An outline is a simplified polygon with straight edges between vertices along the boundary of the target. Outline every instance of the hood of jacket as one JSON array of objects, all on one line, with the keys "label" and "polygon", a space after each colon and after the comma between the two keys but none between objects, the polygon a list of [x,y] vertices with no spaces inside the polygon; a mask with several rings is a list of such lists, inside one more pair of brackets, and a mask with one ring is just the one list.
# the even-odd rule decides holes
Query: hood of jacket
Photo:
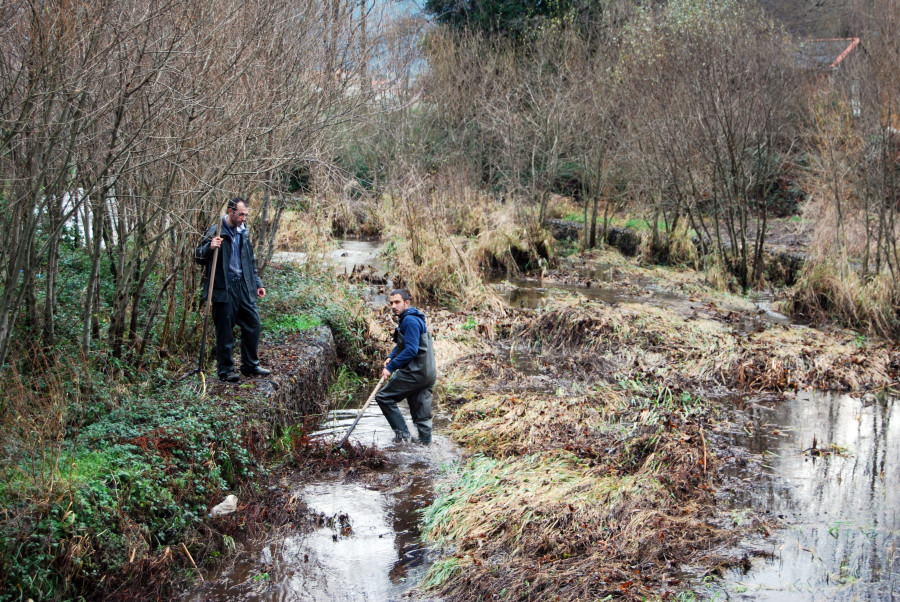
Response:
[{"label": "hood of jacket", "polygon": [[427,332],[426,317],[424,313],[414,307],[410,307],[400,314],[398,318],[398,325],[403,322],[403,320],[410,317],[417,318],[421,320],[423,324],[424,331]]}]

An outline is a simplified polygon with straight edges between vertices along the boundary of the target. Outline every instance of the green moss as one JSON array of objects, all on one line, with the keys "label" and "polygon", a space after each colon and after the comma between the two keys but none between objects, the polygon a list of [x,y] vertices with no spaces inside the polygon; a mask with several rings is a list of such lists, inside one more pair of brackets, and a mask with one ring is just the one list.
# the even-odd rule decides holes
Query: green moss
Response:
[{"label": "green moss", "polygon": [[319,316],[308,313],[300,314],[277,315],[265,318],[262,323],[262,328],[269,338],[279,339],[289,334],[305,331],[323,324],[322,320]]}]

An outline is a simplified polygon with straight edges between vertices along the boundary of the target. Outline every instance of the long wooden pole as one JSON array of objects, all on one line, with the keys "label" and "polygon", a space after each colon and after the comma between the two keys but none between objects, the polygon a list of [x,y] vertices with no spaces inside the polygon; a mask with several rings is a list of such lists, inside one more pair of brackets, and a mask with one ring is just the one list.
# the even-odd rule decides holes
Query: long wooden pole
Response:
[{"label": "long wooden pole", "polygon": [[[208,326],[211,309],[213,291],[219,251],[219,248],[215,248],[213,254],[212,265],[210,271],[208,292],[206,301],[204,322],[198,366],[198,371],[202,373],[204,367],[204,363],[206,351],[206,345]],[[222,221],[222,217],[220,214],[217,226],[216,237],[221,237]]]},{"label": "long wooden pole", "polygon": [[351,426],[341,441],[336,447],[335,449],[339,449],[344,446],[366,410],[386,380],[383,375],[374,389],[360,410]]}]

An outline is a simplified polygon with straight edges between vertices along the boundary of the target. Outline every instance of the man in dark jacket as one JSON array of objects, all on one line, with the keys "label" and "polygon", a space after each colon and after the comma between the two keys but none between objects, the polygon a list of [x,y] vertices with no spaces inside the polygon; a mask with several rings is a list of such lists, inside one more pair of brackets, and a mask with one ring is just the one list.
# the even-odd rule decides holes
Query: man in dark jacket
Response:
[{"label": "man in dark jacket", "polygon": [[407,291],[398,289],[392,291],[388,298],[392,313],[398,317],[399,323],[393,334],[395,345],[389,357],[385,360],[382,376],[390,379],[375,398],[395,434],[395,441],[400,443],[410,441],[410,433],[397,403],[405,398],[409,405],[411,416],[417,428],[420,444],[430,444],[432,437],[432,391],[436,378],[436,370],[432,337],[426,328],[425,314],[410,305],[411,299]]},{"label": "man in dark jacket", "polygon": [[247,203],[243,198],[235,197],[228,202],[227,215],[222,217],[221,236],[217,236],[217,223],[208,229],[195,252],[195,260],[200,264],[206,266],[203,284],[203,299],[207,298],[213,251],[218,248],[219,252],[212,295],[212,315],[216,328],[216,339],[217,369],[219,380],[236,383],[241,378],[234,370],[233,354],[234,342],[233,328],[236,323],[241,328],[241,373],[248,376],[264,376],[270,374],[269,370],[259,367],[258,346],[261,328],[255,299],[265,297],[265,289],[258,275],[254,254],[245,223],[249,212]]}]

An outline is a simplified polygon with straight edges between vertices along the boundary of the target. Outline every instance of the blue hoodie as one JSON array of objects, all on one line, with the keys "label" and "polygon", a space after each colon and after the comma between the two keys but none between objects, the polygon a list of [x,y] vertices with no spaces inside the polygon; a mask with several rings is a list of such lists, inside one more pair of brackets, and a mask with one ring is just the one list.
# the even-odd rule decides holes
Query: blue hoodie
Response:
[{"label": "blue hoodie", "polygon": [[425,315],[415,307],[408,307],[399,317],[399,324],[398,329],[403,336],[404,344],[402,350],[396,344],[389,357],[392,361],[386,366],[387,370],[393,374],[395,371],[408,365],[414,357],[418,354],[421,335],[428,331],[425,322]]}]

